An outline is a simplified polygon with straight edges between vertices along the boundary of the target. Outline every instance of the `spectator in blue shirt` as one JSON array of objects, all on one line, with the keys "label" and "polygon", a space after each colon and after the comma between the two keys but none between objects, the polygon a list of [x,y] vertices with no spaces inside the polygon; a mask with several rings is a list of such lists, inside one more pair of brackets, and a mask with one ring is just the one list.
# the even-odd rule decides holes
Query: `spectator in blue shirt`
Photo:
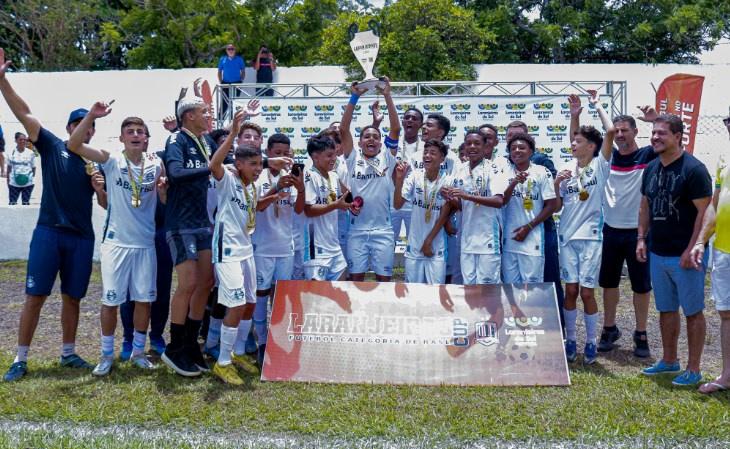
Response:
[{"label": "spectator in blue shirt", "polygon": [[237,88],[230,86],[222,86],[228,84],[237,84],[242,83],[245,78],[245,63],[242,57],[236,54],[236,47],[232,44],[226,45],[226,54],[220,58],[218,65],[218,80],[221,85],[222,92],[221,117],[225,117],[230,101],[237,96]]}]

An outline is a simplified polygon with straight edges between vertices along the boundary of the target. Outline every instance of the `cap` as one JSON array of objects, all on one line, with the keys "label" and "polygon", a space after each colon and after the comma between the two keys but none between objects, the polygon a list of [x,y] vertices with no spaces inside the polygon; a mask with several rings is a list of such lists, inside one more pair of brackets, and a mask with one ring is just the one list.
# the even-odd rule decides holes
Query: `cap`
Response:
[{"label": "cap", "polygon": [[201,99],[197,97],[193,97],[191,98],[187,97],[182,99],[178,102],[177,109],[177,117],[181,120],[184,113],[192,109],[199,107],[204,107],[206,106],[205,102]]},{"label": "cap", "polygon": [[79,108],[71,112],[68,119],[67,126],[73,123],[81,120],[87,115],[89,111],[87,109],[83,108]]}]

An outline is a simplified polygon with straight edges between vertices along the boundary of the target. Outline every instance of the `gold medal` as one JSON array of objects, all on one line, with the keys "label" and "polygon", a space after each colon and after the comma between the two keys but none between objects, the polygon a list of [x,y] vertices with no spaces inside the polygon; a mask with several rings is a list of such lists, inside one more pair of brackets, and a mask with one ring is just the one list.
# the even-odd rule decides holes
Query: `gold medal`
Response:
[{"label": "gold medal", "polygon": [[258,199],[256,187],[252,183],[252,196],[249,196],[248,187],[240,176],[239,179],[243,188],[244,196],[246,203],[248,207],[248,213],[246,222],[245,226],[248,233],[250,236],[255,231],[256,223],[256,210]]},{"label": "gold medal", "polygon": [[527,187],[523,197],[523,205],[524,209],[529,211],[533,209],[534,205],[532,197],[531,197],[533,185],[533,180],[528,178],[527,183]]},{"label": "gold medal", "polygon": [[131,199],[131,204],[133,208],[139,208],[141,205],[141,199],[135,195],[133,195]]},{"label": "gold medal", "polygon": [[579,197],[580,201],[584,201],[588,200],[589,196],[590,196],[588,191],[585,189],[581,189],[579,192]]},{"label": "gold medal", "polygon": [[430,223],[431,217],[431,210],[429,209],[427,209],[425,213],[425,221],[426,223]]},{"label": "gold medal", "polygon": [[328,196],[328,204],[331,203],[335,202],[337,199],[336,193],[334,191],[330,191],[329,195]]},{"label": "gold medal", "polygon": [[92,162],[91,161],[87,161],[87,163],[85,164],[85,168],[86,174],[91,177],[96,170],[96,165]]},{"label": "gold medal", "polygon": [[145,165],[145,156],[142,154],[141,161],[141,166],[139,175],[136,180],[133,175],[132,168],[133,167],[128,158],[127,159],[126,151],[123,152],[127,166],[127,170],[130,186],[132,191],[131,196],[131,206],[138,209],[141,205],[141,200],[142,186],[144,177]]},{"label": "gold medal", "polygon": [[432,211],[434,208],[439,187],[438,178],[434,181],[434,186],[429,196],[427,185],[427,179],[425,171],[423,173],[423,202],[426,209],[425,216],[425,222],[429,223],[432,215]]},{"label": "gold medal", "polygon": [[533,202],[532,198],[528,197],[525,197],[523,200],[523,206],[525,210],[529,210],[528,211],[533,209]]}]

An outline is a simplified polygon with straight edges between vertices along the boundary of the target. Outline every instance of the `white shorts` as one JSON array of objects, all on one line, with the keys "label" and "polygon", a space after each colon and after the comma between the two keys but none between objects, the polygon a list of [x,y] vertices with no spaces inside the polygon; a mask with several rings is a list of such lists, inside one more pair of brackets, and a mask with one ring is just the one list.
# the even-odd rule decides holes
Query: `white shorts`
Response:
[{"label": "white shorts", "polygon": [[587,288],[595,288],[598,278],[600,270],[602,250],[602,242],[593,240],[569,240],[566,244],[560,246],[559,260],[560,266],[561,280],[566,283],[577,283],[581,286]]},{"label": "white shorts", "polygon": [[391,211],[391,220],[394,236],[394,241],[398,241],[401,237],[402,225],[405,224],[406,232],[405,237],[405,241],[407,241],[410,230],[410,226],[411,210],[396,209]]},{"label": "white shorts", "polygon": [[445,277],[446,263],[444,260],[440,260],[433,258],[405,258],[405,276],[406,282],[411,283],[441,284],[445,284]]},{"label": "white shorts", "polygon": [[456,284],[460,284],[463,282],[460,263],[461,246],[460,241],[461,237],[458,233],[454,236],[448,235],[446,240],[447,244],[447,249],[446,268],[445,272],[447,276],[451,276],[451,283]]},{"label": "white shorts", "polygon": [[502,268],[503,282],[508,284],[523,283],[536,283],[543,282],[544,274],[544,266],[545,260],[544,256],[529,255],[505,251],[502,256]]},{"label": "white shorts", "polygon": [[304,263],[304,254],[303,249],[297,249],[294,253],[293,261],[292,280],[305,280],[304,269],[303,265]]},{"label": "white shorts", "polygon": [[255,262],[253,256],[241,261],[223,262],[219,262],[215,264],[215,272],[219,281],[218,294],[218,303],[229,308],[242,306],[248,303],[256,303],[256,271]]},{"label": "white shorts", "polygon": [[153,302],[156,298],[156,288],[157,268],[155,248],[130,248],[104,243],[100,247],[101,270],[103,289],[102,304],[106,306],[118,306],[127,301],[128,295],[131,300],[138,302]]},{"label": "white shorts", "polygon": [[721,311],[726,311],[730,310],[730,254],[713,248],[713,259],[711,277],[711,281],[712,295],[715,301],[716,310]]},{"label": "white shorts", "polygon": [[278,257],[254,256],[255,262],[257,286],[257,290],[268,290],[279,280],[291,280],[294,266],[294,256]]},{"label": "white shorts", "polygon": [[304,267],[305,280],[330,281],[338,281],[347,267],[346,259],[341,254],[335,256],[330,258],[318,258],[318,259],[305,262]]},{"label": "white shorts", "polygon": [[462,276],[464,285],[485,284],[496,284],[501,282],[501,254],[470,254],[462,253],[460,259]]},{"label": "white shorts", "polygon": [[392,276],[392,272],[394,257],[394,240],[392,230],[375,230],[369,231],[351,230],[347,244],[348,253],[347,256],[347,265],[349,273],[353,273],[358,274],[367,272],[370,266],[377,275],[384,276]]}]

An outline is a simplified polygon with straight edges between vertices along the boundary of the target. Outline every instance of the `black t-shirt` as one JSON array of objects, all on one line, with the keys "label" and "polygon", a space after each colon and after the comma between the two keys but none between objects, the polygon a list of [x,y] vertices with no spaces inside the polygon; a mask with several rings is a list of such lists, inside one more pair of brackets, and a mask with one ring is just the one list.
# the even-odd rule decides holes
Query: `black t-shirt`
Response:
[{"label": "black t-shirt", "polygon": [[273,75],[271,59],[269,58],[261,57],[259,60],[259,69],[256,73],[256,83],[273,83]]},{"label": "black t-shirt", "polygon": [[712,184],[710,175],[705,165],[689,153],[684,153],[679,158],[667,166],[663,166],[659,157],[649,163],[643,174],[641,193],[646,196],[649,204],[650,226],[647,242],[650,251],[661,256],[670,257],[680,257],[689,244],[693,233],[697,210],[692,201],[698,199],[712,196]]}]

